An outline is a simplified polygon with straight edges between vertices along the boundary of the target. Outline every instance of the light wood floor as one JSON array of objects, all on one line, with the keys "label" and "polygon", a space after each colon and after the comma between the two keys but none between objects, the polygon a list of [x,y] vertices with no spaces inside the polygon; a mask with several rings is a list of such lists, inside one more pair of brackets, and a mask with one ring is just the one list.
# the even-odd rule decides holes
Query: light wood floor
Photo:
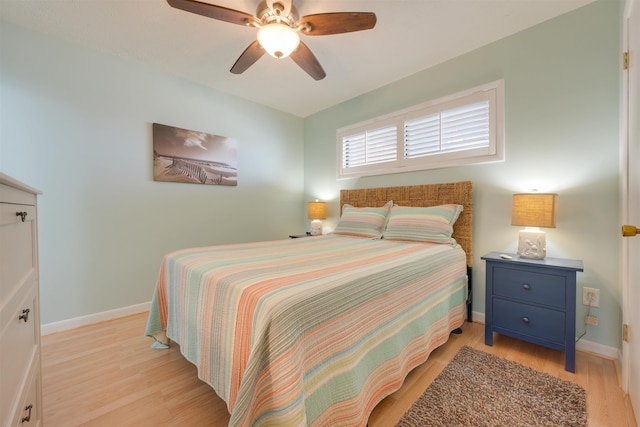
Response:
[{"label": "light wood floor", "polygon": [[[227,426],[229,416],[225,404],[209,386],[198,380],[195,367],[181,356],[175,344],[168,350],[150,349],[151,339],[143,336],[147,313],[143,313],[63,332],[43,336],[42,343],[44,425],[49,427],[96,426]],[[463,325],[463,335],[453,335],[445,345],[434,351],[428,361],[410,373],[401,389],[384,399],[374,410],[369,421],[369,427],[392,427],[459,350],[464,345],[488,352],[581,385],[587,392],[588,426],[636,427],[636,422],[628,399],[620,390],[614,361],[578,351],[576,363],[576,375],[565,371],[563,353],[502,336],[496,335],[492,348],[483,344],[483,325],[476,323]]]}]

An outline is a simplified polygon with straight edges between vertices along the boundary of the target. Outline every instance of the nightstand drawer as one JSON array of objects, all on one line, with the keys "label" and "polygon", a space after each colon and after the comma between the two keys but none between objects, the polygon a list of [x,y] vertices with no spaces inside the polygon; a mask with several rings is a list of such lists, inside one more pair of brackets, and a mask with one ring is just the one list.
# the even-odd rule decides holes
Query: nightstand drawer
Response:
[{"label": "nightstand drawer", "polygon": [[566,277],[563,275],[556,275],[538,272],[527,271],[520,269],[496,266],[493,271],[494,283],[493,294],[522,300],[527,302],[547,305],[565,309],[566,305]]},{"label": "nightstand drawer", "polygon": [[565,313],[560,311],[533,306],[522,303],[495,298],[493,302],[493,326],[506,329],[533,337],[556,343],[562,344],[565,340]]}]

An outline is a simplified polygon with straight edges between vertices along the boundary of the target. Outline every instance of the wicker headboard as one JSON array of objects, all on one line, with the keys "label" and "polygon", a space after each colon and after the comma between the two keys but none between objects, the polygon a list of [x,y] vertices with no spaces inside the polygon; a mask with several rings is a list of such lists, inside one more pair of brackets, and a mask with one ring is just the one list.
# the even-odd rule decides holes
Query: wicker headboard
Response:
[{"label": "wicker headboard", "polygon": [[473,191],[472,182],[468,181],[450,183],[406,186],[359,189],[346,189],[340,191],[340,210],[345,203],[358,207],[375,207],[382,206],[391,199],[395,204],[403,206],[426,207],[453,203],[463,205],[463,210],[454,226],[453,236],[465,251],[467,258],[467,266],[472,267],[473,254],[472,249],[472,229],[473,207],[472,199]]}]

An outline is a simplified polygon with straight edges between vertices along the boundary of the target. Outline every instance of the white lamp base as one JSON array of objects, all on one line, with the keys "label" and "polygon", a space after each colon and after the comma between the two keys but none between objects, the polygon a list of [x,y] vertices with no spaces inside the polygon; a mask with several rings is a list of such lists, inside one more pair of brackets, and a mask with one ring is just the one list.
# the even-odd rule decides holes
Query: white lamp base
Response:
[{"label": "white lamp base", "polygon": [[311,229],[310,233],[315,236],[318,235],[322,235],[322,222],[319,220],[312,220],[311,223]]},{"label": "white lamp base", "polygon": [[519,242],[517,254],[522,258],[535,259],[544,259],[546,256],[546,239],[545,232],[535,229],[528,228],[519,232]]}]

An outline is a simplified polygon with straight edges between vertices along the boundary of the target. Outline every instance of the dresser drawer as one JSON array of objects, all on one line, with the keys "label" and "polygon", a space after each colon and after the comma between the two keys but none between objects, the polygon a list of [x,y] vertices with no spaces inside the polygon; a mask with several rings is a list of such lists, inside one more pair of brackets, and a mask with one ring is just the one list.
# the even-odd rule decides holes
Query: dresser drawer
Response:
[{"label": "dresser drawer", "polygon": [[565,337],[565,316],[564,312],[529,305],[512,301],[494,298],[493,325],[495,327],[506,329],[540,339],[560,344],[564,343]]},{"label": "dresser drawer", "polygon": [[[8,203],[28,205],[33,205],[35,206],[37,202],[37,198],[36,194],[39,190],[31,189],[35,192],[28,191],[24,191],[27,189],[21,189],[14,186],[0,183],[0,203]],[[4,178],[0,172],[0,182]]]},{"label": "dresser drawer", "polygon": [[565,275],[550,274],[543,272],[528,271],[521,269],[516,269],[499,266],[495,266],[493,272],[493,294],[522,300],[531,303],[543,304],[560,308],[566,307],[566,279]]},{"label": "dresser drawer", "polygon": [[0,378],[2,378],[2,385],[0,389],[0,415],[12,414],[11,408],[15,407],[19,396],[18,392],[24,389],[24,385],[28,378],[29,369],[39,356],[39,327],[37,282],[33,282],[21,299],[11,300],[9,306],[0,312],[1,327],[0,334]]},{"label": "dresser drawer", "polygon": [[15,409],[11,425],[17,427],[36,427],[41,426],[42,422],[41,382],[40,367],[39,359],[34,361],[34,365],[29,378],[23,398]]},{"label": "dresser drawer", "polygon": [[[0,310],[2,310],[8,302],[25,283],[36,279],[37,272],[36,211],[36,206],[0,203]],[[27,212],[24,223],[16,212]]]}]

